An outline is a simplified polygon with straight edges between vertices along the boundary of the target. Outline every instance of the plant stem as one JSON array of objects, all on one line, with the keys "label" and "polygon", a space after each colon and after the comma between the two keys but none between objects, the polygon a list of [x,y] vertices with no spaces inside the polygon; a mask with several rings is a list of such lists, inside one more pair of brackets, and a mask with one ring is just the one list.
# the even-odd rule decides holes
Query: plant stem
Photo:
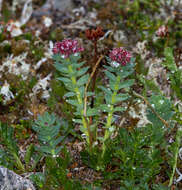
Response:
[{"label": "plant stem", "polygon": [[[86,115],[87,111],[87,90],[91,80],[93,77],[99,64],[103,58],[104,57],[102,54],[96,63],[89,78],[87,83],[85,87],[84,94],[84,110],[83,108],[84,112],[83,110],[83,115],[85,119],[86,122],[87,120],[86,117],[87,113]],[[91,122],[89,122],[87,122],[87,126],[89,129],[90,131],[90,126]],[[91,140],[92,144],[93,142],[93,137]],[[90,118],[90,121],[93,119],[91,118]]]},{"label": "plant stem", "polygon": [[110,110],[108,113],[107,121],[106,124],[106,128],[105,132],[104,137],[102,148],[102,157],[103,159],[106,150],[106,146],[105,143],[108,138],[109,138],[110,134],[109,128],[112,124],[112,120],[114,109],[114,104],[116,100],[115,101],[117,93],[117,92],[119,88],[120,78],[120,76],[117,76],[115,86],[114,91],[111,97],[111,101]]},{"label": "plant stem", "polygon": [[105,56],[101,55],[94,67],[91,74],[85,87],[84,96],[84,115],[86,118],[87,104],[87,90],[91,80],[93,77],[99,64],[103,58]]},{"label": "plant stem", "polygon": [[135,96],[140,98],[144,100],[145,103],[149,106],[152,111],[158,118],[159,119],[160,119],[163,124],[168,128],[169,128],[169,124],[157,113],[146,98],[139,94],[134,91],[133,90],[133,95],[135,95]]},{"label": "plant stem", "polygon": [[168,186],[170,187],[172,185],[175,172],[177,165],[178,152],[179,150],[181,137],[182,135],[182,129],[180,128],[179,127],[176,135],[176,140],[175,144],[176,142],[175,150],[174,161],[172,173],[170,179],[169,185]]},{"label": "plant stem", "polygon": [[23,173],[25,170],[24,166],[19,158],[16,153],[13,153],[14,158],[15,158],[18,169],[20,169]]},{"label": "plant stem", "polygon": [[[92,135],[90,129],[88,125],[88,118],[84,116],[84,106],[83,109],[81,111],[82,119],[82,123],[85,130],[85,132],[84,130],[85,134],[88,138],[87,137],[87,141],[88,143],[90,148],[92,145]],[[73,86],[74,86],[74,91],[75,91],[78,102],[81,105],[83,105],[83,103],[82,99],[81,94],[77,85],[76,77],[73,75],[71,78]],[[73,69],[71,65],[69,65],[68,68],[69,72],[72,73],[73,73]]]},{"label": "plant stem", "polygon": [[[97,59],[98,52],[97,49],[97,39],[95,39],[93,43],[94,43],[94,65],[95,63],[98,64],[96,63]],[[95,88],[96,80],[97,72],[95,72],[97,70],[95,70],[93,76],[91,77],[93,78],[92,87],[91,91],[94,92]],[[94,99],[92,96],[91,104],[91,108],[95,107],[94,106]],[[92,66],[92,70],[94,70],[95,66],[96,65]]]}]

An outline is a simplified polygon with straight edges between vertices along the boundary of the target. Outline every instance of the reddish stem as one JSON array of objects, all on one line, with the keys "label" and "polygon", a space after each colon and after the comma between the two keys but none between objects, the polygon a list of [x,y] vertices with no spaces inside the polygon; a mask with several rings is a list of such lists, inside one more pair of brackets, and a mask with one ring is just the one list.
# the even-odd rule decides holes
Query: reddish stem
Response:
[{"label": "reddish stem", "polygon": [[[96,63],[97,59],[98,52],[97,49],[97,40],[94,40],[94,64]],[[96,71],[93,76],[92,86],[91,91],[94,92],[95,88],[97,73],[97,71]],[[92,97],[91,104],[91,108],[95,107],[94,106],[94,97]],[[92,70],[94,67],[94,66],[93,64]]]}]

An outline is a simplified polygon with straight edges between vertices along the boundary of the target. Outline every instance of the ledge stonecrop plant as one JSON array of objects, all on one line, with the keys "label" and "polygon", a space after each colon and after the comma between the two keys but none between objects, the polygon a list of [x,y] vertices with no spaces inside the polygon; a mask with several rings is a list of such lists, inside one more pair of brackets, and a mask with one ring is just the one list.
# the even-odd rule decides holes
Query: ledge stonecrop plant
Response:
[{"label": "ledge stonecrop plant", "polygon": [[[107,86],[101,85],[97,88],[101,90],[100,94],[95,94],[92,92],[86,91],[89,89],[89,85],[99,63],[103,57],[102,55],[93,68],[91,74],[88,73],[89,66],[85,66],[84,62],[79,62],[80,57],[79,53],[83,51],[83,49],[76,40],[66,39],[61,42],[56,43],[53,49],[54,54],[55,66],[57,70],[61,73],[61,77],[57,79],[63,82],[68,91],[64,96],[69,104],[73,105],[76,109],[75,116],[77,117],[72,120],[75,122],[81,124],[80,129],[82,133],[82,137],[86,138],[89,147],[91,148],[99,141],[102,146],[102,156],[104,156],[106,149],[106,141],[110,138],[111,134],[117,129],[114,125],[114,114],[121,112],[125,109],[120,106],[122,101],[124,101],[130,97],[127,92],[129,92],[129,87],[134,84],[134,79],[127,79],[133,72],[134,63],[131,57],[131,53],[127,51],[122,48],[114,48],[110,53],[107,59],[109,65],[104,65],[104,72],[106,76],[107,80]],[[97,127],[98,123],[100,119],[103,114],[107,115],[106,121],[100,121],[103,126],[104,135],[98,137],[98,135],[93,133],[97,133]],[[103,98],[104,96],[102,103],[92,108],[91,105],[90,99],[89,97],[94,95],[97,98],[101,93]]]},{"label": "ledge stonecrop plant", "polygon": [[125,91],[129,91],[129,87],[133,85],[134,81],[133,79],[124,79],[133,73],[133,66],[134,68],[133,60],[131,57],[131,53],[125,50],[121,47],[119,48],[115,48],[110,52],[109,56],[108,61],[111,66],[104,66],[105,68],[105,74],[109,81],[107,87],[101,86],[100,87],[103,91],[105,95],[104,100],[105,98],[105,104],[101,105],[103,112],[107,112],[107,118],[105,126],[105,132],[102,145],[102,157],[103,157],[106,150],[106,145],[105,143],[111,135],[115,130],[116,128],[114,125],[114,113],[117,112],[121,112],[125,110],[126,109],[117,105],[120,103],[126,100],[130,97],[128,93],[124,93]]}]

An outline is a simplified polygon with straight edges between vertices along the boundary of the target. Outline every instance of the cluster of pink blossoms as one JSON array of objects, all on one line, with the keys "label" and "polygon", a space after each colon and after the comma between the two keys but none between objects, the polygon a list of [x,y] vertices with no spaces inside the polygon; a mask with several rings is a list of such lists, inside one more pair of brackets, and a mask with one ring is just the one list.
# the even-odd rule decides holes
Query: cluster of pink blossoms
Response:
[{"label": "cluster of pink blossoms", "polygon": [[54,54],[60,54],[64,56],[64,58],[68,58],[71,54],[75,54],[83,51],[84,49],[83,47],[79,46],[78,41],[76,40],[68,39],[64,39],[63,41],[55,43],[55,44],[52,51],[53,51]]},{"label": "cluster of pink blossoms", "polygon": [[112,61],[122,65],[124,66],[125,65],[129,62],[130,62],[131,57],[132,57],[130,52],[123,49],[123,47],[119,47],[121,48],[115,48],[110,52],[109,56]]},{"label": "cluster of pink blossoms", "polygon": [[157,36],[164,37],[167,35],[168,31],[168,27],[164,25],[160,27],[159,28],[156,32]]}]

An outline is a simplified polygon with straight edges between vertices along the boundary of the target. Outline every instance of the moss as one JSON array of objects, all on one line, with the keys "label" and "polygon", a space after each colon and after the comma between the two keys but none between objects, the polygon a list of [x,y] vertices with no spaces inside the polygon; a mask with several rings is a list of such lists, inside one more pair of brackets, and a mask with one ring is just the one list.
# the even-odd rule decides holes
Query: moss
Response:
[{"label": "moss", "polygon": [[63,31],[62,32],[61,28],[57,28],[51,32],[50,35],[50,40],[53,40],[56,41],[54,40],[59,41],[63,40],[64,37],[62,33]]},{"label": "moss", "polygon": [[34,58],[36,60],[34,61],[39,61],[44,55],[44,48],[43,44],[38,44],[36,45],[32,43],[30,46],[30,57]]},{"label": "moss", "polygon": [[18,41],[12,40],[12,53],[16,56],[28,50],[28,48],[27,44],[24,40],[20,40]]},{"label": "moss", "polygon": [[23,38],[26,40],[32,41],[33,39],[33,37],[31,33],[25,33],[24,35],[23,33]]}]

